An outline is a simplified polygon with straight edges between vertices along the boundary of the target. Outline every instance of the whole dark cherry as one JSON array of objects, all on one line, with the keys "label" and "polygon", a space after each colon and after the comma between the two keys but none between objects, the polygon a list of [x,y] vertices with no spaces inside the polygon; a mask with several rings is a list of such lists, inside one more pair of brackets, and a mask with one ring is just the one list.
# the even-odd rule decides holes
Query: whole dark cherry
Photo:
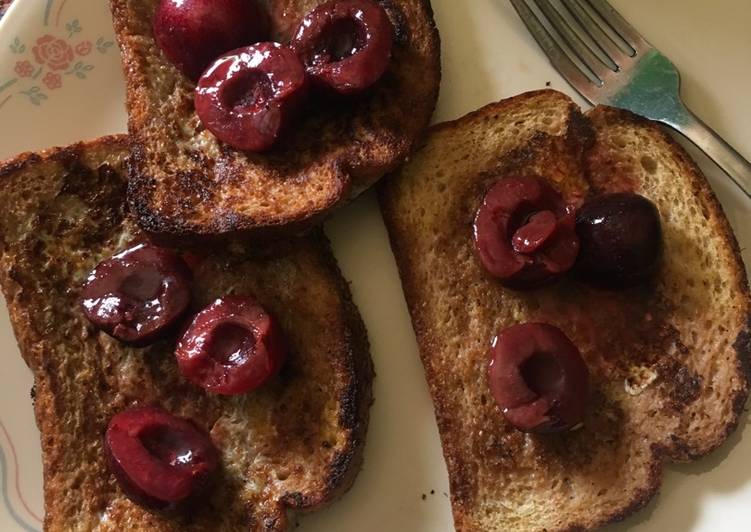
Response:
[{"label": "whole dark cherry", "polygon": [[328,88],[338,93],[348,95],[360,93],[378,81],[387,69],[391,56],[393,40],[393,28],[387,13],[380,4],[372,0],[333,0],[319,6],[305,16],[294,33],[290,45],[302,59],[310,76],[316,85]]},{"label": "whole dark cherry", "polygon": [[237,149],[258,152],[269,150],[284,131],[285,127],[304,99],[307,87],[305,70],[299,58],[288,48],[276,43],[265,42],[232,51],[214,61],[201,77],[195,91],[195,109],[204,126],[222,141]]},{"label": "whole dark cherry", "polygon": [[611,193],[594,197],[586,202],[577,213],[576,230],[581,241],[581,250],[575,270],[579,277],[600,286],[610,288],[629,287],[646,281],[653,276],[659,264],[663,248],[661,223],[658,209],[652,202],[640,195],[632,193]]},{"label": "whole dark cherry", "polygon": [[564,201],[560,194],[542,179],[534,176],[504,178],[490,188],[476,214],[474,224],[474,242],[480,261],[489,274],[497,278],[507,287],[517,289],[533,288],[556,278],[567,271],[573,266],[579,251],[579,240],[575,231],[575,208]]},{"label": "whole dark cherry", "polygon": [[188,420],[174,416],[157,407],[142,407],[123,411],[112,418],[105,433],[104,446],[110,467],[124,492],[135,502],[145,507],[162,510],[169,510],[203,491],[219,463],[219,454],[207,433]]},{"label": "whole dark cherry", "polygon": [[589,396],[589,371],[577,348],[559,328],[543,323],[524,323],[504,329],[493,341],[488,370],[488,383],[493,396],[508,421],[521,431],[540,433],[567,431],[581,422],[585,413]]},{"label": "whole dark cherry", "polygon": [[189,78],[195,82],[209,64],[217,57],[230,50],[265,40],[269,37],[269,18],[257,0],[161,0],[156,10],[153,21],[153,29],[156,42],[170,61]]},{"label": "whole dark cherry", "polygon": [[89,274],[82,289],[81,302],[84,314],[95,326],[122,342],[134,345],[144,345],[153,341],[172,328],[187,310],[190,300],[190,285],[193,277],[190,269],[181,257],[172,251],[143,242],[102,262]]},{"label": "whole dark cherry", "polygon": [[272,316],[253,299],[245,296],[228,296],[217,300],[198,314],[178,342],[176,356],[181,373],[190,381],[212,393],[227,395],[237,395],[247,393],[260,387],[279,371],[286,357],[286,349],[281,332]]}]

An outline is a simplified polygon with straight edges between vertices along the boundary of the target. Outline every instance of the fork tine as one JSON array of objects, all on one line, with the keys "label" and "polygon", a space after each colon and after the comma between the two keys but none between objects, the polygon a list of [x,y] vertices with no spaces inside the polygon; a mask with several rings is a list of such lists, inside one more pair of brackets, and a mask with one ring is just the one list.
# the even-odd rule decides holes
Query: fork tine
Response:
[{"label": "fork tine", "polygon": [[587,97],[589,92],[596,88],[595,83],[579,69],[577,65],[566,55],[564,51],[553,38],[524,0],[511,0],[512,4],[534,38],[546,54],[557,71]]},{"label": "fork tine", "polygon": [[652,46],[605,0],[586,0],[619,36],[631,46],[637,54]]},{"label": "fork tine", "polygon": [[630,59],[630,55],[625,53],[600,26],[600,25],[584,7],[581,0],[561,0],[564,6],[585,30],[600,49],[617,68],[623,67]]},{"label": "fork tine", "polygon": [[549,0],[534,0],[535,3],[546,17],[554,29],[582,62],[599,80],[603,81],[607,74],[615,70],[615,66],[612,68],[595,55],[583,40],[578,36],[574,30],[558,11],[552,5]]}]

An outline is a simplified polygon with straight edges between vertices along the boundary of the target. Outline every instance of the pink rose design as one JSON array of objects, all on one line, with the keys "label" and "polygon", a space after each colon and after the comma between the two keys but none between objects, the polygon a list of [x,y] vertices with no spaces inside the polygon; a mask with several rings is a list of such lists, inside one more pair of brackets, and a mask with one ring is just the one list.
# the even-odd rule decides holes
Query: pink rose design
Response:
[{"label": "pink rose design", "polygon": [[84,41],[75,46],[75,52],[81,56],[86,56],[91,52],[92,48],[92,43],[89,41]]},{"label": "pink rose design", "polygon": [[60,88],[62,85],[62,79],[60,75],[56,73],[49,72],[43,77],[42,81],[48,88],[52,90]]},{"label": "pink rose design", "polygon": [[63,40],[48,34],[36,40],[36,44],[32,50],[36,60],[38,63],[49,66],[51,70],[63,70],[69,67],[70,63],[74,58],[73,50],[70,45]]},{"label": "pink rose design", "polygon": [[34,68],[32,64],[28,61],[24,60],[25,61],[18,61],[15,66],[14,71],[21,77],[30,77],[34,72]]}]

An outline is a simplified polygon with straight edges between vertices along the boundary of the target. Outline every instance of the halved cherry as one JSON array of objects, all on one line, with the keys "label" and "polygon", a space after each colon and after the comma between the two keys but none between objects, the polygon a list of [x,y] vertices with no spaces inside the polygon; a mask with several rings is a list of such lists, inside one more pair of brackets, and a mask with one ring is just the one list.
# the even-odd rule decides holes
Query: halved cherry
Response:
[{"label": "halved cherry", "polygon": [[207,433],[188,420],[174,416],[155,406],[129,409],[116,415],[111,419],[105,434],[104,445],[110,467],[124,492],[137,503],[147,507],[164,510],[174,506],[201,492],[218,466],[219,454]]},{"label": "halved cherry", "polygon": [[305,97],[307,85],[304,66],[293,51],[277,43],[265,42],[234,50],[215,60],[199,79],[194,98],[196,112],[204,126],[218,138],[236,149],[258,152],[269,150],[280,136]]},{"label": "halved cherry", "polygon": [[182,373],[188,380],[212,393],[227,395],[244,394],[260,387],[279,371],[286,357],[286,350],[280,330],[272,316],[250,297],[242,296],[228,296],[217,300],[197,315],[178,343],[176,353],[177,362]]},{"label": "halved cherry", "polygon": [[341,94],[354,94],[364,91],[378,81],[387,69],[391,56],[393,40],[393,28],[387,13],[381,5],[372,0],[333,0],[319,6],[304,17],[294,34],[290,45],[298,54],[306,65],[308,73],[317,85],[328,87]]},{"label": "halved cherry", "polygon": [[269,23],[268,16],[257,0],[160,0],[153,19],[153,30],[156,42],[169,60],[191,80],[195,81],[209,64],[218,56],[230,50],[268,39]]},{"label": "halved cherry", "polygon": [[188,308],[192,275],[188,266],[175,252],[146,243],[142,243],[101,262],[89,275],[82,289],[81,300],[84,315],[97,327],[121,341],[136,345],[143,345],[153,341],[173,326]]},{"label": "halved cherry", "polygon": [[575,229],[575,208],[564,201],[560,194],[539,177],[526,176],[503,179],[490,188],[476,214],[474,225],[474,241],[481,262],[486,270],[508,287],[518,289],[533,288],[557,277],[569,270],[574,265],[580,246]]},{"label": "halved cherry", "polygon": [[494,339],[490,353],[490,361],[488,369],[488,381],[492,394],[507,420],[520,430],[527,432],[556,432],[568,430],[582,421],[585,413],[589,396],[589,371],[577,348],[559,328],[543,323],[527,323],[508,327]]}]

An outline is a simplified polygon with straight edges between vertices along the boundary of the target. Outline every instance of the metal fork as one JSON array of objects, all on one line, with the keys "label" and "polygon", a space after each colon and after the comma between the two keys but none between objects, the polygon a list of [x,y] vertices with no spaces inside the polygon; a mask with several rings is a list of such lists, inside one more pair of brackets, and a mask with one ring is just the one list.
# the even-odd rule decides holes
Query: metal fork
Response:
[{"label": "metal fork", "polygon": [[[535,39],[548,56],[552,64],[571,85],[592,104],[605,104],[626,109],[667,125],[685,136],[704,152],[751,198],[751,164],[707,125],[687,108],[680,98],[680,75],[673,63],[643,37],[605,0],[560,0],[560,7],[554,6],[550,0],[531,0],[539,8],[536,13],[525,0],[510,0]],[[544,22],[557,34],[551,34]],[[617,42],[617,36],[628,46]],[[560,44],[565,43],[567,50]]]}]

